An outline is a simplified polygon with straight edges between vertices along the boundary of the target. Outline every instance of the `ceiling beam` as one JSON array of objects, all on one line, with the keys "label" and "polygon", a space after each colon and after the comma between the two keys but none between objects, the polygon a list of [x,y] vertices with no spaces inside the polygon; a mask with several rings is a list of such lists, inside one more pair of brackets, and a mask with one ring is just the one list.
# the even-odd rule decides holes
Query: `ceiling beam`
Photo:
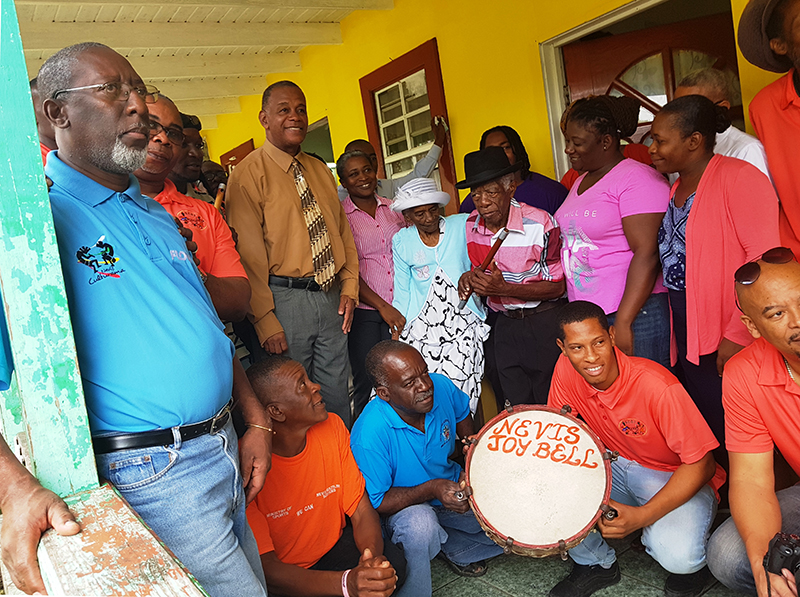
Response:
[{"label": "ceiling beam", "polygon": [[200,115],[199,118],[203,127],[203,130],[214,129],[218,128],[218,123],[216,115]]},{"label": "ceiling beam", "polygon": [[180,111],[189,114],[215,114],[236,113],[241,112],[241,106],[237,98],[210,98],[208,99],[200,99],[176,101],[176,104]]},{"label": "ceiling beam", "polygon": [[129,47],[134,44],[139,48],[169,47],[174,48],[194,48],[200,43],[205,47],[282,46],[332,45],[343,43],[339,23],[227,23],[223,25],[216,23],[158,23],[154,22],[132,23],[69,22],[59,23],[33,21],[20,24],[23,45],[26,50],[39,49],[59,49],[88,39],[114,47],[124,45]]},{"label": "ceiling beam", "polygon": [[[295,53],[285,53],[283,54],[269,54],[247,55],[238,54],[226,55],[154,56],[145,57],[130,55],[128,59],[141,77],[146,80],[180,77],[258,76],[264,76],[271,73],[299,72],[301,68],[299,55]],[[29,78],[35,77],[47,56],[40,59],[30,59],[26,61]]]},{"label": "ceiling beam", "polygon": [[[328,9],[351,10],[388,10],[393,8],[393,0],[222,0],[218,3],[211,0],[170,0],[169,5],[187,6],[242,7],[288,9]],[[19,6],[26,5],[77,4],[86,5],[123,5],[127,6],[131,4],[117,0],[109,2],[105,0],[16,0],[15,4]],[[152,5],[164,5],[163,0],[135,0],[132,4],[145,6]]]},{"label": "ceiling beam", "polygon": [[222,97],[234,97],[249,95],[261,94],[267,86],[265,77],[249,77],[245,78],[192,79],[159,81],[155,84],[162,92],[175,101]]}]

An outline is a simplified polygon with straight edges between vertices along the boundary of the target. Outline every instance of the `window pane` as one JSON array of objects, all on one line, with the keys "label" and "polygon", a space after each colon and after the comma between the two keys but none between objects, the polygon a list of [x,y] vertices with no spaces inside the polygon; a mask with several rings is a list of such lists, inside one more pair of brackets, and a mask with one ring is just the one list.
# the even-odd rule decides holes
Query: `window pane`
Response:
[{"label": "window pane", "polygon": [[[675,73],[675,80],[677,85],[685,77],[697,71],[712,67],[717,61],[717,57],[700,52],[688,50],[673,50],[673,58]],[[727,81],[727,94],[732,107],[741,106],[742,102],[740,83],[736,73],[728,69],[720,71],[724,74]]]},{"label": "window pane", "polygon": [[387,164],[387,176],[390,178],[394,178],[404,174],[407,172],[412,170],[414,166],[414,162],[411,157],[407,157],[392,163]]},{"label": "window pane", "polygon": [[660,53],[648,57],[635,64],[623,73],[620,79],[631,87],[638,91],[660,106],[662,106],[667,103],[667,98],[664,77],[663,61]]},{"label": "window pane", "polygon": [[403,111],[400,96],[399,86],[395,85],[388,89],[377,94],[377,99],[380,122],[383,123],[393,120],[403,115]]},{"label": "window pane", "polygon": [[431,125],[431,115],[429,109],[410,118],[408,122],[412,144],[412,147],[418,147],[433,141],[434,135]]},{"label": "window pane", "polygon": [[407,150],[409,149],[406,137],[405,126],[405,121],[401,121],[383,128],[382,130],[388,155],[390,156]]},{"label": "window pane", "polygon": [[425,76],[425,71],[422,70],[408,77],[402,81],[403,93],[406,103],[406,112],[412,112],[429,105]]}]

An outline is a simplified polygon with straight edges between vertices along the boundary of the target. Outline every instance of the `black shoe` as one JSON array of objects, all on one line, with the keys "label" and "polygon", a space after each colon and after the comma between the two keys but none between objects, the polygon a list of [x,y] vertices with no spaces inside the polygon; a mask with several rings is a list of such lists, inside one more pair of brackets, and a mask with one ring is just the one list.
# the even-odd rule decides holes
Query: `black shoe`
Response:
[{"label": "black shoe", "polygon": [[617,584],[620,580],[620,570],[617,560],[608,570],[599,565],[589,566],[574,564],[571,573],[550,591],[549,597],[586,597],[601,589]]},{"label": "black shoe", "polygon": [[670,574],[666,580],[664,589],[666,597],[698,597],[711,587],[716,581],[710,572],[709,568],[706,566],[694,573],[688,574]]}]

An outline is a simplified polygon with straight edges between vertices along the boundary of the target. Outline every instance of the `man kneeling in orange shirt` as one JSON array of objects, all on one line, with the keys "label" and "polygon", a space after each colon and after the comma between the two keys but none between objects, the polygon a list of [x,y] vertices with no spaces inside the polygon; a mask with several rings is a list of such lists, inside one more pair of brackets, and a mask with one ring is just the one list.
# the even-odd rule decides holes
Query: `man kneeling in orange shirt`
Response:
[{"label": "man kneeling in orange shirt", "polygon": [[248,368],[247,374],[255,392],[271,419],[274,430],[272,466],[263,489],[247,509],[248,521],[256,537],[270,595],[303,596],[387,597],[404,581],[406,564],[402,551],[389,541],[384,546],[379,517],[373,508],[365,491],[365,481],[354,460],[349,443],[349,434],[339,416],[327,412],[319,385],[311,382],[302,364],[283,356],[272,356]]}]

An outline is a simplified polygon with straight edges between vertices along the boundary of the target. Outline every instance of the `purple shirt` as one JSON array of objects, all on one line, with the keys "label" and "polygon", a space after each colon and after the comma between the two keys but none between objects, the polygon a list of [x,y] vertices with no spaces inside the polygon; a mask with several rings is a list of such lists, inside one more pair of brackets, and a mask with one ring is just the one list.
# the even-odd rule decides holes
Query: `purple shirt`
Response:
[{"label": "purple shirt", "polygon": [[[553,216],[566,198],[568,191],[561,183],[535,172],[531,172],[527,178],[517,187],[514,197],[517,201],[544,210]],[[476,209],[470,193],[461,204],[459,209],[460,213],[470,213]]]},{"label": "purple shirt", "polygon": [[[402,215],[391,210],[389,200],[376,195],[378,204],[374,218],[357,207],[348,195],[343,201],[342,205],[349,223],[355,241],[358,257],[360,277],[366,285],[388,303],[392,304],[394,267],[392,253],[392,237],[401,229],[405,227],[405,221]],[[374,308],[359,301],[358,308],[374,310]]]}]

